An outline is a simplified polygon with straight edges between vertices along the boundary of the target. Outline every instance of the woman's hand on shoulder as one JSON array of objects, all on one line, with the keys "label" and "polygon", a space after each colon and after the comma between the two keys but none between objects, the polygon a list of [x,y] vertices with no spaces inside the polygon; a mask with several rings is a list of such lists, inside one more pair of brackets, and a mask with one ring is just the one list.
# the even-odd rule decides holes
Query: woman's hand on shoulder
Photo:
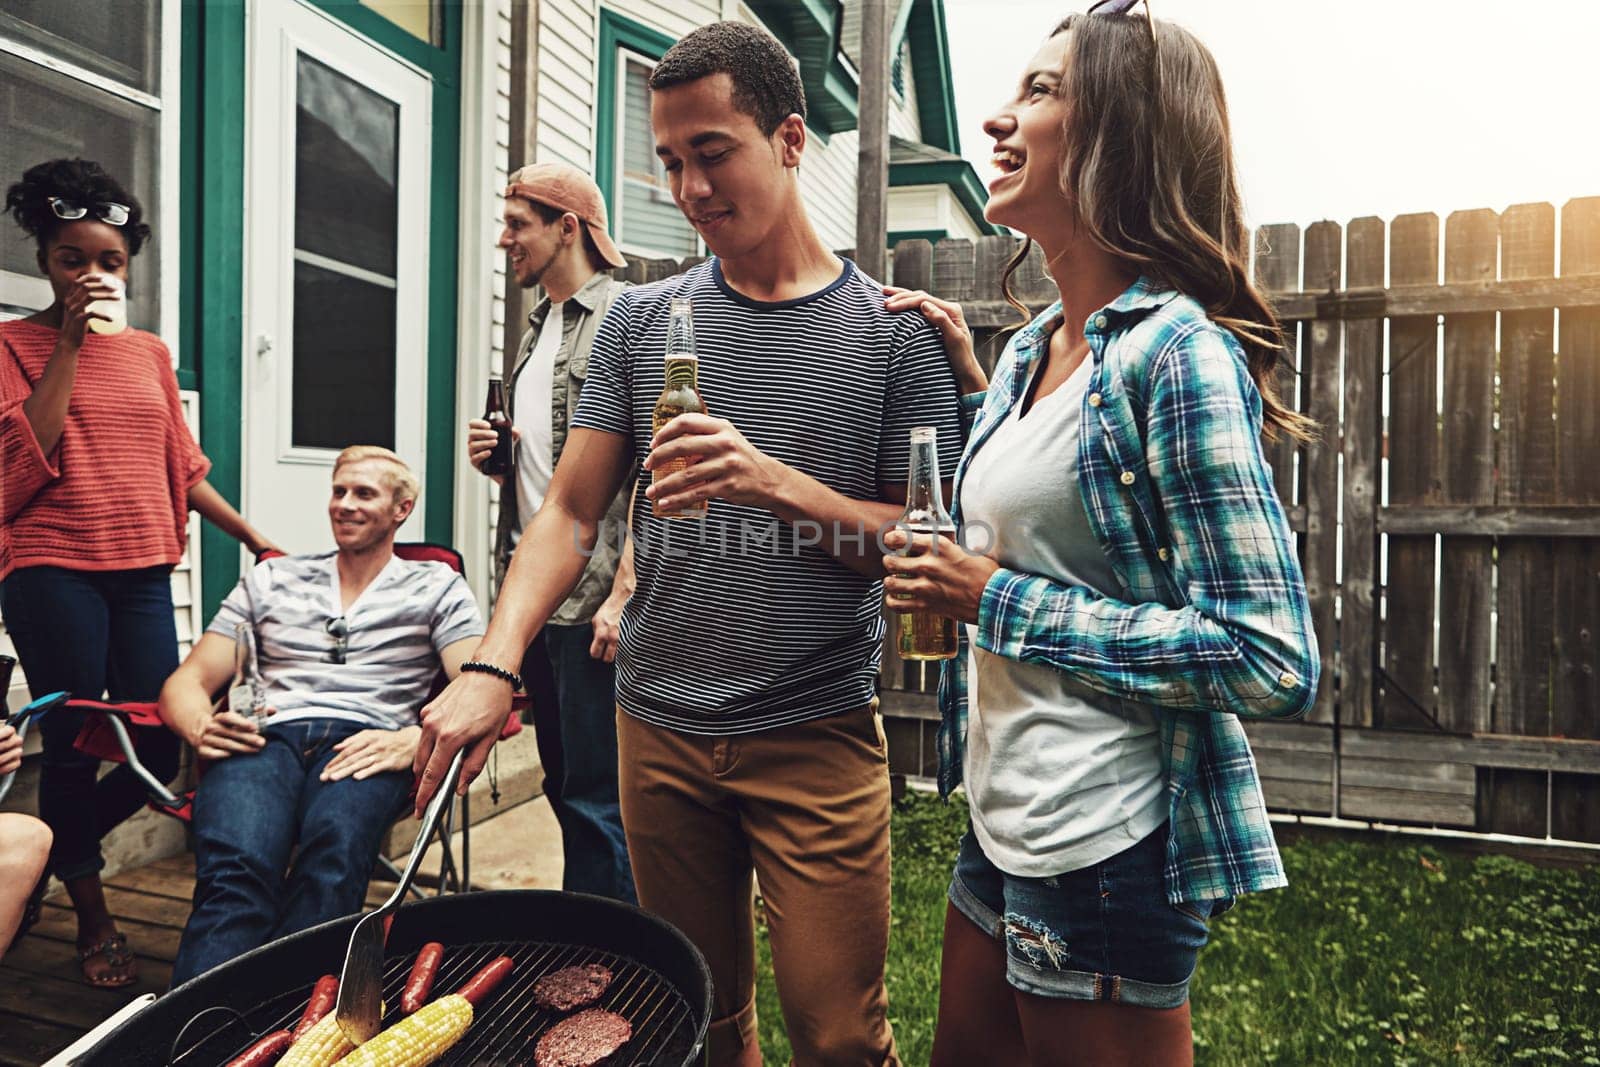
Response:
[{"label": "woman's hand on shoulder", "polygon": [[944,342],[947,358],[962,394],[982,392],[988,388],[988,380],[975,355],[972,329],[967,325],[961,304],[939,298],[920,290],[910,290],[893,286],[884,286],[885,308],[892,313],[917,310],[939,330]]}]

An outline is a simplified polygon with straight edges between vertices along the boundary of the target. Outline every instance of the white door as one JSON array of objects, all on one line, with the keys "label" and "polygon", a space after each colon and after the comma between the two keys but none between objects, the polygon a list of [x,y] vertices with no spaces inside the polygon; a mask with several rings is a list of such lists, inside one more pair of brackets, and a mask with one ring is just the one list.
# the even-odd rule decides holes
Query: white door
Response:
[{"label": "white door", "polygon": [[[333,459],[348,444],[376,444],[391,448],[423,474],[426,412],[427,246],[431,84],[425,75],[301,0],[273,0],[251,5],[248,102],[243,464],[244,511],[264,533],[290,552],[320,551],[333,546],[326,510]],[[406,527],[415,537],[423,527],[424,496]]]}]

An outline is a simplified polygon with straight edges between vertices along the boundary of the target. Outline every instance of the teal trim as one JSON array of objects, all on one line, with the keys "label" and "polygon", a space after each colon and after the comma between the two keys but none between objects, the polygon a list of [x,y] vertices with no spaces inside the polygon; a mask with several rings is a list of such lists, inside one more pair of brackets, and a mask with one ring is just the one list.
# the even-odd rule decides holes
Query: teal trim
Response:
[{"label": "teal trim", "polygon": [[765,26],[797,59],[807,102],[808,124],[815,132],[824,135],[855,129],[858,123],[859,78],[840,51],[839,42],[842,9],[838,0],[750,0],[749,6]]},{"label": "teal trim", "polygon": [[[200,394],[200,441],[213,466],[207,479],[228,501],[240,501],[241,472],[243,288],[246,16],[243,2],[219,3],[212,0],[183,0],[184,83],[181,91],[183,142],[180,154],[181,188],[188,191],[184,234],[184,351],[189,353]],[[239,545],[209,523],[202,523],[202,612],[208,619],[239,578]]]},{"label": "teal trim", "polygon": [[935,243],[950,237],[949,231],[945,229],[929,229],[925,230],[891,231],[887,234],[887,244],[891,248],[898,243],[905,240],[920,239]]},{"label": "teal trim", "polygon": [[659,60],[674,43],[674,39],[661,32],[634,21],[606,7],[600,7],[597,63],[594,177],[607,205],[609,217],[616,218],[615,179],[618,162],[616,155],[616,137],[618,49],[625,47],[653,60]]},{"label": "teal trim", "polygon": [[958,155],[961,151],[943,0],[912,0],[906,30],[909,37],[920,127],[920,141]]},{"label": "teal trim", "polygon": [[889,169],[889,187],[944,184],[950,187],[969,216],[981,233],[989,235],[1002,235],[1005,231],[986,220],[984,215],[987,193],[971,164],[964,160],[892,164]]},{"label": "teal trim", "polygon": [[[180,389],[198,389],[197,322],[191,311],[197,306],[197,281],[200,276],[199,239],[201,224],[200,196],[184,196],[178,201],[179,228],[174,245],[176,253],[168,269],[178,271],[179,329],[177,343],[179,358],[177,373]],[[179,69],[179,118],[180,136],[178,160],[163,160],[165,168],[176,162],[179,188],[192,190],[198,188],[200,140],[194,134],[201,111],[200,76],[201,29],[198,0],[182,0],[180,14]]]},{"label": "teal trim", "polygon": [[[433,503],[427,510],[425,528],[426,539],[447,544],[453,542],[453,485],[455,476],[459,244],[461,129],[460,65],[463,11],[459,0],[446,0],[442,25],[448,51],[454,56],[455,66],[449,78],[436,77],[433,88],[431,215],[429,230],[429,305],[427,397],[428,422],[425,443],[427,461],[424,488]],[[489,190],[471,190],[472,197],[485,197]]]}]

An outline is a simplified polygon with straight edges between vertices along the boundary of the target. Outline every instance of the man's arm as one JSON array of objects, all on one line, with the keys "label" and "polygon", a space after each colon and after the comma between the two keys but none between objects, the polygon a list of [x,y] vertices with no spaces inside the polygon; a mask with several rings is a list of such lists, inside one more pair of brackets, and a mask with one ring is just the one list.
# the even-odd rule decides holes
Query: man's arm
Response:
[{"label": "man's arm", "polygon": [[460,665],[469,659],[481,637],[474,636],[451,643],[439,652],[442,667],[448,679],[453,680],[460,674]]},{"label": "man's arm", "polygon": [[[610,594],[592,616],[591,626],[593,636],[589,652],[591,658],[608,663],[614,662],[620,638],[620,617],[637,584],[632,536],[625,536]],[[627,513],[627,530],[631,532],[635,498],[630,497]]]},{"label": "man's arm", "polygon": [[[598,534],[599,526],[629,470],[632,458],[630,441],[621,435],[575,427],[569,437],[543,505],[524,530],[510,564],[486,632],[470,658],[514,673],[519,669],[526,649],[552,612],[564,601],[581,577]],[[458,786],[462,793],[481,770],[511,708],[511,684],[488,673],[462,673],[422,712],[423,730],[413,766],[419,779],[416,806],[420,814],[442,780],[457,751],[470,747]]]},{"label": "man's arm", "polygon": [[229,681],[233,673],[234,643],[222,635],[208,632],[204,634],[162,687],[158,705],[159,714],[166,725],[194,747],[201,759],[216,760],[259,750],[265,741],[252,721],[233,712],[213,713],[213,694]]}]

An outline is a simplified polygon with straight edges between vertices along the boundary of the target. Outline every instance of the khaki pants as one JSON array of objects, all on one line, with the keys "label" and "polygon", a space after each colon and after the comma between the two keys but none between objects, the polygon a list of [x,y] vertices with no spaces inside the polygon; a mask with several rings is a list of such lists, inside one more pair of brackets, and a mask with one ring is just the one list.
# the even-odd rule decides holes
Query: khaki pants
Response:
[{"label": "khaki pants", "polygon": [[753,874],[758,878],[770,929],[776,983],[795,1062],[799,1067],[899,1065],[886,1014],[887,997],[883,982],[889,927],[889,789],[886,748],[875,706],[810,722],[737,737],[702,737],[659,728],[618,711],[622,814],[640,903],[684,931],[708,959],[716,990],[708,1045],[712,1065],[757,1062]]}]

